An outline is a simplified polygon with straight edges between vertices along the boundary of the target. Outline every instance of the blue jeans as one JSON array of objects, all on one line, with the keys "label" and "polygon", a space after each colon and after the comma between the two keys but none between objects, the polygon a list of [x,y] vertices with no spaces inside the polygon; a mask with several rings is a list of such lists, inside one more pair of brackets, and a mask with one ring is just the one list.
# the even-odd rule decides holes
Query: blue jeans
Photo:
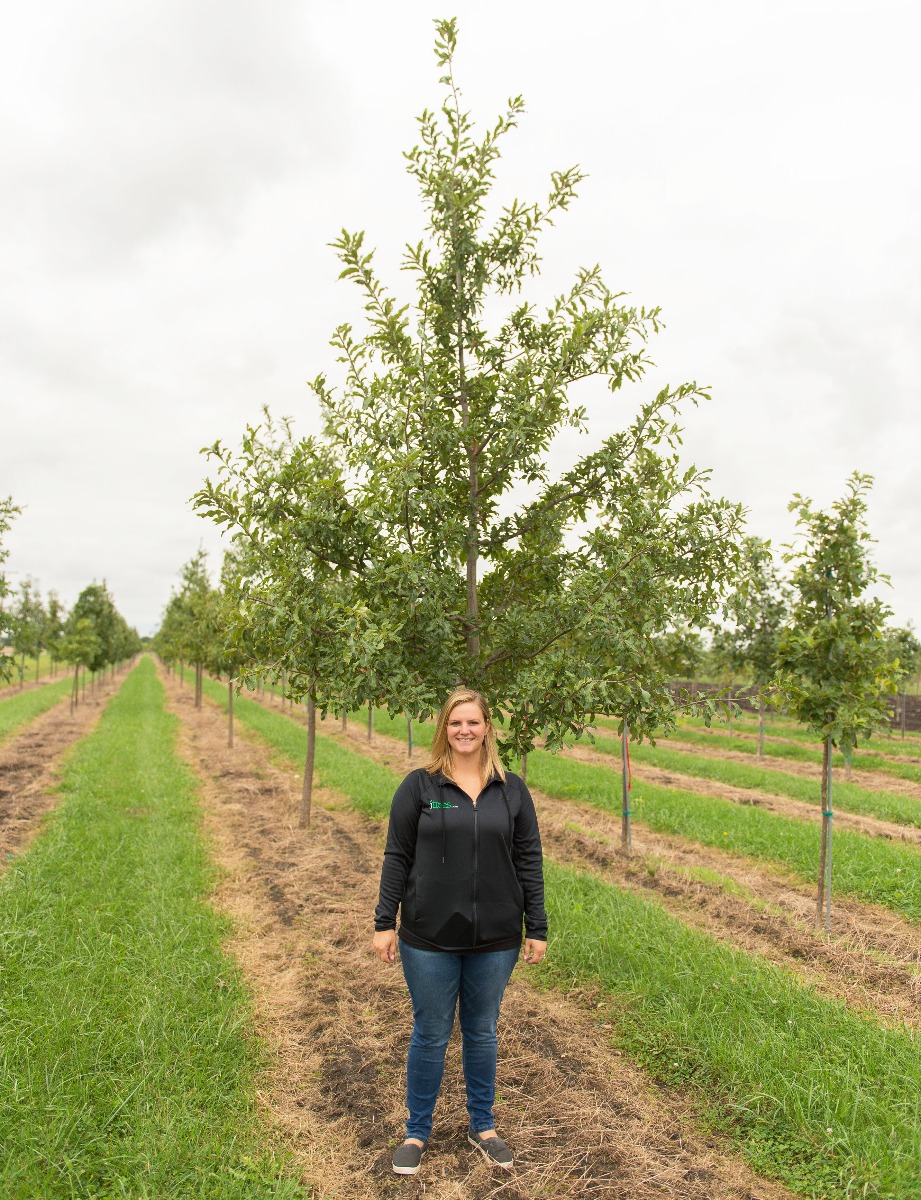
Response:
[{"label": "blue jeans", "polygon": [[519,954],[519,949],[467,954],[422,950],[400,942],[400,957],[413,1005],[414,1024],[407,1060],[407,1106],[409,1114],[405,1136],[427,1142],[432,1128],[432,1115],[444,1073],[445,1054],[458,1008],[462,1037],[462,1055],[470,1128],[478,1133],[494,1127],[493,1111],[497,1057],[497,1024],[502,997]]}]

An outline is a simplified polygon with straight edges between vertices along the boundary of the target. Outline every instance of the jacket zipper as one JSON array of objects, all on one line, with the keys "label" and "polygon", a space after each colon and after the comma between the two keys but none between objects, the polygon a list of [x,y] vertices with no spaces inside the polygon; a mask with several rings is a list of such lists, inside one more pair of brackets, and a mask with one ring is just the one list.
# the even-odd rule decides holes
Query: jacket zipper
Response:
[{"label": "jacket zipper", "polygon": [[478,807],[475,802],[473,806],[474,826],[474,860],[473,883],[473,945],[476,946],[478,942]]}]

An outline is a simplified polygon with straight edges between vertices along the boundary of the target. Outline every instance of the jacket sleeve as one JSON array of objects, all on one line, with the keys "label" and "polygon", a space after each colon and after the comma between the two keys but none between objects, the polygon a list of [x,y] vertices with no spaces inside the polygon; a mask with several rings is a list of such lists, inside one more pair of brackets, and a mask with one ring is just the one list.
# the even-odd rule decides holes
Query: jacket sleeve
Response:
[{"label": "jacket sleeve", "polygon": [[398,787],[392,802],[379,891],[379,899],[375,912],[375,931],[395,929],[398,909],[405,891],[406,881],[415,858],[417,830],[421,805],[421,789],[417,772],[413,771]]},{"label": "jacket sleeve", "polygon": [[513,860],[517,877],[524,896],[525,937],[543,941],[547,940],[548,926],[544,900],[543,854],[535,807],[531,796],[524,782],[518,779],[521,801],[520,807],[514,823],[513,848]]}]

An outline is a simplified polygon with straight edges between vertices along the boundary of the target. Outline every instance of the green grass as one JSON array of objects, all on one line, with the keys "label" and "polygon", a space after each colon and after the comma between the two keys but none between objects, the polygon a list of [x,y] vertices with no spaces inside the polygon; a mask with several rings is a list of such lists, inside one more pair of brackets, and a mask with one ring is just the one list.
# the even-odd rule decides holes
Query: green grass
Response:
[{"label": "green grass", "polygon": [[[678,835],[706,845],[783,866],[808,884],[818,880],[819,825],[787,818],[753,806],[743,806],[714,797],[635,781],[630,802],[635,820],[658,832]],[[834,893],[885,906],[913,921],[921,921],[921,852],[908,845],[838,829],[834,834]],[[602,765],[586,763],[538,751],[528,758],[528,784],[554,797],[579,802],[618,815],[621,805],[619,773]]]},{"label": "green grass", "polygon": [[[630,752],[632,763],[646,764],[677,773],[743,788],[783,796],[816,806],[820,804],[820,780],[787,774],[780,767],[769,767],[732,759],[698,755],[673,749],[663,742],[654,747],[646,743],[631,743]],[[833,777],[833,806],[846,811],[869,815],[898,824],[921,827],[921,801],[908,796],[882,791],[871,791],[857,784],[845,782],[837,772]],[[619,764],[621,750],[619,739],[597,735],[594,746],[599,752],[615,756]]]},{"label": "green grass", "polygon": [[580,873],[550,864],[545,868],[552,944],[543,978],[561,988],[595,983],[605,990],[603,1016],[611,1021],[614,1041],[663,1083],[690,1093],[706,1125],[727,1134],[757,1170],[816,1200],[863,1196],[900,1200],[921,1194],[921,1055],[917,1038],[911,1031],[886,1029],[801,985],[791,974],[689,929],[655,904]]},{"label": "green grass", "polygon": [[[896,730],[892,737],[878,736],[861,742],[853,758],[855,766],[866,752],[871,754],[875,752],[889,756],[908,756],[921,757],[921,733],[908,731],[904,741]],[[778,719],[773,722],[766,720],[765,727],[766,741],[773,738],[789,739],[813,747],[817,745],[816,735],[800,724],[785,720]],[[757,739],[757,714],[747,714],[734,722],[733,739],[726,739],[731,743],[736,737],[742,742]],[[686,733],[696,731],[703,735],[712,737],[700,719],[682,718],[674,736],[676,740],[686,740]],[[616,730],[616,722],[608,718],[598,718],[597,725]],[[724,722],[712,725],[712,729],[727,729]]]},{"label": "green grass", "polygon": [[[664,739],[658,744],[665,747],[673,740],[691,745],[741,753],[750,752],[756,754],[756,740],[747,736],[717,737],[701,731],[684,729],[672,739]],[[851,758],[854,769],[869,770],[879,770],[916,783],[921,783],[921,767],[911,763],[895,761],[878,753],[858,749]],[[765,742],[765,757],[776,758],[807,763],[820,767],[822,762],[822,751],[813,738],[811,744],[805,744],[805,740],[793,742]],[[833,756],[833,767],[838,770],[845,770],[846,762],[843,754],[836,752]],[[915,748],[912,752],[916,757],[919,751]]]},{"label": "green grass", "polygon": [[[382,817],[388,814],[394,791],[403,776],[386,767],[368,760],[331,738],[317,734],[315,757],[315,782],[321,786],[327,785],[344,791],[350,796],[355,807],[369,816]],[[306,728],[287,714],[288,710],[275,709],[241,695],[234,698],[234,715],[247,727],[257,733],[289,763],[303,771],[306,751]],[[204,679],[204,693],[227,709],[227,686],[210,679]]]},{"label": "green grass", "polygon": [[0,743],[19,728],[50,709],[69,694],[72,679],[68,677],[51,684],[0,698]]},{"label": "green grass", "polygon": [[257,1113],[255,1090],[265,1053],[251,1032],[247,996],[236,969],[220,948],[229,926],[206,903],[213,876],[201,838],[195,779],[174,753],[176,721],[165,712],[153,662],[145,658],[109,704],[96,731],[77,746],[65,767],[62,804],[28,852],[11,862],[0,884],[0,968],[2,979],[0,1034],[0,1195],[11,1200],[94,1198],[246,1200],[306,1195],[266,1148],[267,1134]]}]

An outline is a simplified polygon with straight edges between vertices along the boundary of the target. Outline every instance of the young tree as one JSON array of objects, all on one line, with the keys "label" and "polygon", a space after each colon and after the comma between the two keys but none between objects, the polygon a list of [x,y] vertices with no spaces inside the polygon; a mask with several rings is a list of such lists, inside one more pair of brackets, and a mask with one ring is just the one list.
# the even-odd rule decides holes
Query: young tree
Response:
[{"label": "young tree", "polygon": [[55,590],[51,590],[48,594],[45,615],[44,646],[48,649],[51,660],[51,675],[55,675],[55,667],[57,662],[61,657],[61,643],[63,636],[67,613]]},{"label": "young tree", "polygon": [[14,652],[10,642],[13,630],[7,599],[11,590],[3,566],[9,555],[6,536],[15,518],[22,510],[13,504],[11,496],[0,500],[0,651],[0,683],[7,683],[12,679],[15,668]]},{"label": "young tree", "polygon": [[404,648],[390,635],[391,650],[386,667],[380,656],[388,635],[372,622],[355,586],[365,566],[357,547],[374,543],[370,531],[357,529],[360,517],[342,509],[343,491],[340,472],[328,449],[312,439],[295,442],[286,421],[277,426],[266,413],[265,425],[249,428],[238,456],[216,445],[209,451],[220,461],[218,484],[208,482],[195,501],[215,521],[231,530],[235,545],[226,560],[223,634],[243,680],[284,680],[286,693],[306,706],[308,722],[307,749],[300,812],[301,826],[310,824],[317,709],[341,712],[384,695],[381,671],[395,678]]},{"label": "young tree", "polygon": [[[21,513],[21,509],[13,504],[11,496],[0,500],[0,644],[6,649],[10,635],[10,615],[7,606],[7,598],[11,591],[3,566],[9,555],[6,537],[16,516]],[[3,654],[0,658],[0,682],[8,682],[12,677],[14,665],[9,656]]]},{"label": "young tree", "polygon": [[679,468],[677,408],[705,394],[694,383],[661,390],[621,432],[608,438],[556,479],[549,449],[566,425],[585,431],[585,412],[572,395],[574,385],[590,378],[604,379],[613,394],[645,374],[647,338],[658,329],[659,311],[632,307],[604,284],[598,267],[578,271],[575,282],[541,315],[530,302],[509,302],[539,270],[538,237],[570,205],[582,176],[576,168],[553,173],[546,203],[511,202],[490,227],[486,212],[501,140],[515,126],[523,106],[520,97],[478,142],[454,81],[455,21],[437,22],[436,55],[447,91],[440,118],[427,111],[420,118],[421,144],[406,156],[427,211],[426,238],[406,250],[404,265],[417,285],[413,307],[398,304],[376,278],[361,234],[343,233],[336,244],[346,277],[364,293],[367,331],[360,340],[344,325],[332,340],[346,368],[345,389],[336,394],[321,375],[313,384],[325,415],[329,440],[355,481],[355,507],[372,511],[400,576],[391,594],[401,609],[437,598],[441,675],[480,687],[509,718],[507,749],[526,752],[540,730],[552,747],[581,732],[597,711],[623,711],[626,697],[642,691],[640,679],[624,679],[623,662],[590,677],[571,647],[591,647],[598,629],[639,634],[648,615],[624,587],[624,572],[654,544],[659,557],[652,574],[675,600],[683,589],[711,604],[738,528],[739,509],[706,495],[706,473]]},{"label": "young tree", "polygon": [[164,614],[164,618],[155,640],[155,648],[162,659],[167,662],[191,663],[195,670],[194,706],[200,709],[202,702],[203,671],[215,658],[220,637],[217,621],[219,598],[210,581],[207,566],[207,553],[201,548],[181,569],[179,588],[172,593]]},{"label": "young tree", "polygon": [[821,925],[824,902],[826,930],[830,929],[832,871],[831,841],[832,803],[832,749],[837,746],[849,754],[860,737],[867,738],[890,722],[884,696],[895,693],[899,670],[882,631],[890,609],[870,591],[881,577],[870,559],[866,496],[873,478],[856,472],[849,478],[846,494],[825,513],[814,508],[811,501],[797,494],[788,507],[797,514],[802,543],[785,557],[795,564],[792,577],[794,593],[789,622],[779,638],[777,682],[795,716],[823,740],[822,797],[822,828],[816,922]]},{"label": "young tree", "polygon": [[729,624],[714,625],[712,643],[713,657],[732,672],[744,674],[757,688],[759,714],[757,756],[764,757],[764,691],[774,678],[781,632],[787,619],[790,600],[789,588],[775,562],[769,541],[750,535],[743,542],[739,569],[734,588],[723,603],[723,617]]},{"label": "young tree", "polygon": [[96,674],[125,660],[140,650],[140,640],[135,630],[130,628],[116,607],[104,580],[102,584],[92,583],[80,593],[65,623],[62,657],[80,669],[89,670],[94,684]]},{"label": "young tree", "polygon": [[18,595],[15,601],[10,607],[9,621],[11,633],[11,644],[19,658],[19,675],[21,688],[25,680],[25,663],[28,658],[35,658],[37,679],[39,659],[42,647],[46,620],[39,589],[35,581],[31,579],[25,579],[20,584]]},{"label": "young tree", "polygon": [[99,635],[96,623],[92,616],[84,615],[76,615],[72,612],[66,623],[61,644],[61,655],[65,662],[70,663],[74,669],[73,683],[70,698],[70,711],[72,715],[79,701],[79,682],[81,669],[93,669],[93,665],[99,661],[102,653],[102,641]]}]

